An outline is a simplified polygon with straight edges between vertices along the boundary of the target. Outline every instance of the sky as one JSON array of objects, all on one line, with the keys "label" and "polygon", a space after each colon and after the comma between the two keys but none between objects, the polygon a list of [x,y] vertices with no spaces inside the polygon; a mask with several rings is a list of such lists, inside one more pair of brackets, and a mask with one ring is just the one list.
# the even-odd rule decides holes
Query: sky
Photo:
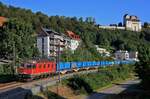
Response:
[{"label": "sky", "polygon": [[124,14],[137,15],[143,23],[144,22],[150,22],[150,0],[0,0],[3,3],[7,5],[11,5],[16,7],[27,8],[25,9],[30,9],[34,12],[40,11],[49,16],[56,15],[64,16],[68,16],[73,17],[73,16],[86,18],[87,17],[93,17],[95,18],[97,23],[103,25],[116,24],[120,22],[122,22],[122,18]]}]

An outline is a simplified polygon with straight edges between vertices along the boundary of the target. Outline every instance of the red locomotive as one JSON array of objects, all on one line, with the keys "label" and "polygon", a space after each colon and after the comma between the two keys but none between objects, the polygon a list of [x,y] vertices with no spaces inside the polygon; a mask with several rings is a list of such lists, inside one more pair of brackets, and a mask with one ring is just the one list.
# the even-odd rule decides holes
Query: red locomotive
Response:
[{"label": "red locomotive", "polygon": [[21,80],[28,80],[26,81],[36,79],[42,77],[46,77],[54,73],[56,73],[56,64],[57,63],[46,60],[40,60],[36,61],[32,61],[24,62],[20,67],[19,66],[17,70],[19,75],[19,78],[21,78]]}]

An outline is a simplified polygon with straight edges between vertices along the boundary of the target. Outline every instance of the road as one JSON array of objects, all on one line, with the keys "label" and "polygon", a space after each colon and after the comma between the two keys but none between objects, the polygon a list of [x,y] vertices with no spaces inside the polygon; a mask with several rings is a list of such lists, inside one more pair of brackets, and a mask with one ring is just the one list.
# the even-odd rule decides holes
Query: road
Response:
[{"label": "road", "polygon": [[91,95],[86,97],[86,99],[113,99],[112,96],[117,95],[125,91],[129,90],[133,90],[133,87],[131,87],[139,83],[141,81],[137,79],[133,79],[135,80],[129,80],[122,83],[118,83],[118,84],[115,83],[112,87],[108,88],[105,89],[97,92]]}]

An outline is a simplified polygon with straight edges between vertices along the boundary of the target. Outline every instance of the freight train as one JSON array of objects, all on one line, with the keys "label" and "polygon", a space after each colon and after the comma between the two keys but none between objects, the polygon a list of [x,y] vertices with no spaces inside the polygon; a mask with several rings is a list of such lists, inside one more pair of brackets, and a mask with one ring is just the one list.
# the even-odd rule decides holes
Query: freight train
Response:
[{"label": "freight train", "polygon": [[87,70],[92,68],[105,67],[116,65],[123,64],[131,64],[135,63],[132,61],[128,61],[124,60],[120,61],[92,61],[76,62],[61,62],[57,63],[53,61],[44,60],[40,60],[32,61],[34,60],[26,62],[25,62],[21,64],[22,65],[17,68],[17,69],[19,77],[19,79],[27,81],[30,80],[38,79],[38,78],[51,76],[53,74],[57,74],[59,72],[63,74],[68,73],[66,72],[71,72],[75,71],[76,72],[80,70],[87,69]]}]

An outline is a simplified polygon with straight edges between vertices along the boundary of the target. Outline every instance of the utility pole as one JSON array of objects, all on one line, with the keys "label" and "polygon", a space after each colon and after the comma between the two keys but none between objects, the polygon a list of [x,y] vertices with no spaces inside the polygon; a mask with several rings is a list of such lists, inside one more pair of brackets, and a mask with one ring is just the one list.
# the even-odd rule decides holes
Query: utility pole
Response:
[{"label": "utility pole", "polygon": [[16,57],[15,46],[15,42],[13,42],[13,74],[15,75],[17,73],[16,64]]},{"label": "utility pole", "polygon": [[59,89],[60,77],[60,63],[59,65],[60,59],[60,40],[57,41],[59,41],[57,53],[57,57],[56,55],[57,59],[56,57],[58,71],[58,77],[57,90],[57,94],[59,94]]},{"label": "utility pole", "polygon": [[59,76],[58,75],[59,84],[60,82],[60,42],[59,40],[58,51],[58,63],[57,61],[58,66]]}]

